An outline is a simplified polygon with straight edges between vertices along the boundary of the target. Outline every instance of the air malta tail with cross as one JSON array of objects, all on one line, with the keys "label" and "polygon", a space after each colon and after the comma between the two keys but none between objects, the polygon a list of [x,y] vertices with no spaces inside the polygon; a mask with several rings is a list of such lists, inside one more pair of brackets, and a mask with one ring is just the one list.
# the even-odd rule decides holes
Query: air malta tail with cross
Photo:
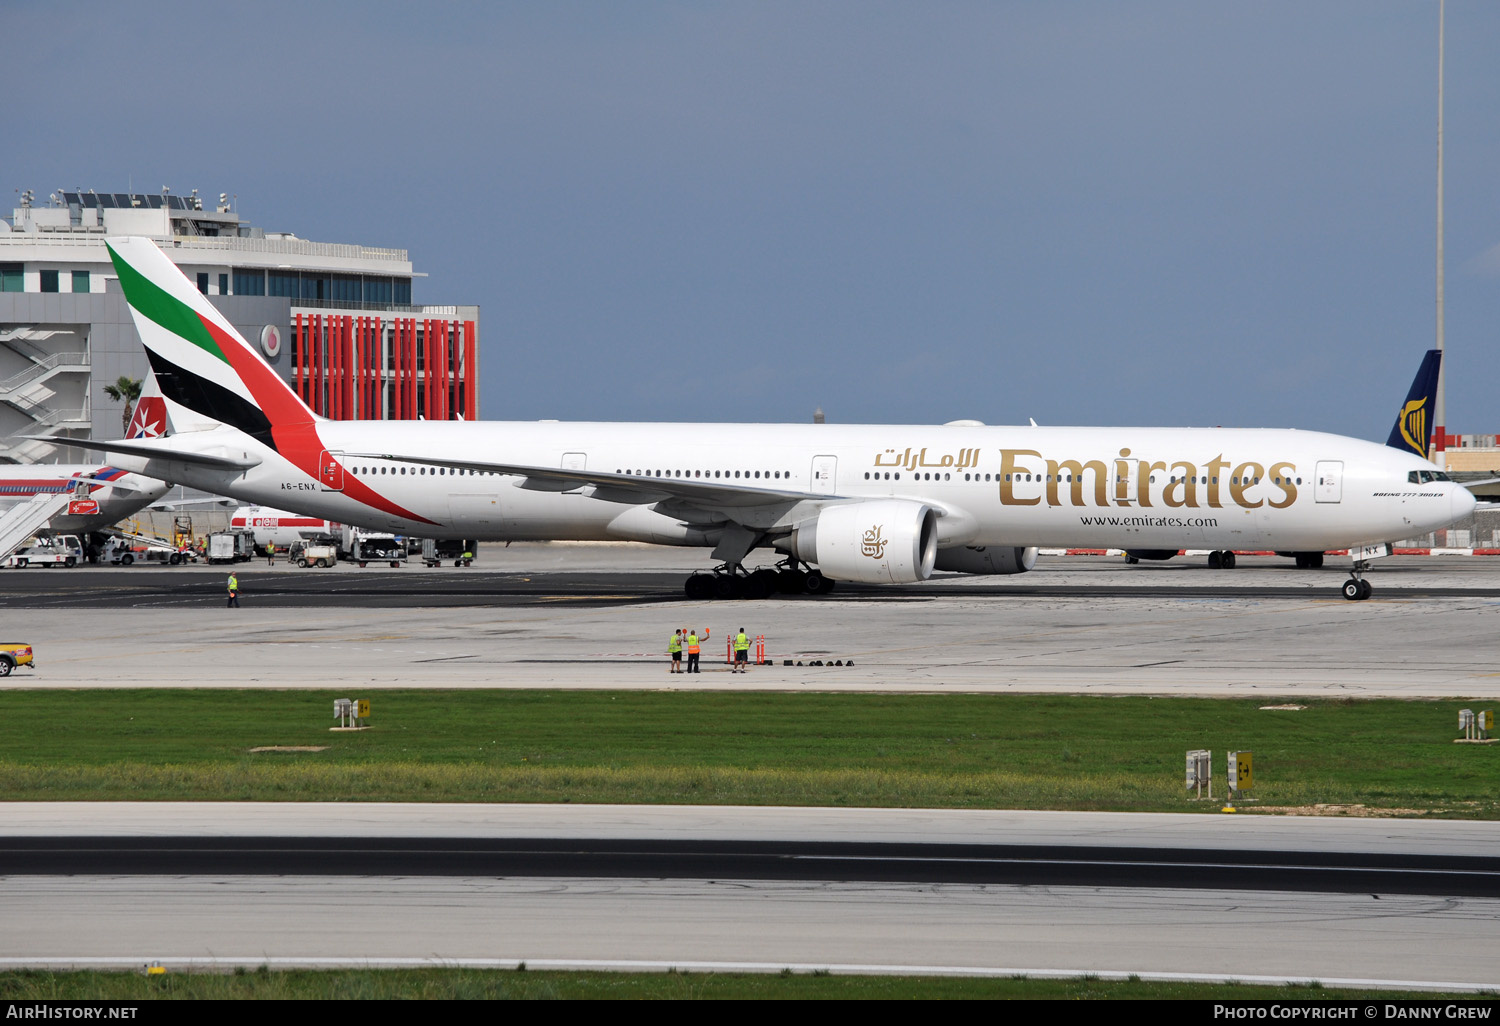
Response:
[{"label": "air malta tail with cross", "polygon": [[[1365,560],[1390,551],[1388,543],[1438,529],[1471,512],[1475,500],[1418,452],[1317,432],[1271,429],[993,427],[966,421],[941,426],[410,421],[330,421],[315,415],[150,240],[109,239],[111,256],[168,409],[172,432],[165,438],[103,444],[121,466],[244,500],[364,527],[429,538],[631,540],[709,548],[718,567],[687,579],[690,597],[763,596],[774,590],[824,592],[836,581],[895,584],[926,580],[935,570],[1000,575],[1030,570],[1039,546],[1117,548],[1144,553],[1203,548],[1232,566],[1234,550],[1272,550],[1318,558],[1327,549],[1350,549],[1354,568],[1343,592],[1352,600],[1369,596]],[[758,549],[777,563],[751,572],[744,565]]]}]

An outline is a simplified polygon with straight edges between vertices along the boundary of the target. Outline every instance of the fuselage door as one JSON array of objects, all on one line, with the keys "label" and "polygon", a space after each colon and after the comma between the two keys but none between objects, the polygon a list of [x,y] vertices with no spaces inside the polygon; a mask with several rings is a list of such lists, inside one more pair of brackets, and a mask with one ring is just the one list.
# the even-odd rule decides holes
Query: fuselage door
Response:
[{"label": "fuselage door", "polygon": [[341,461],[343,453],[323,450],[320,455],[318,475],[322,491],[341,492],[344,488],[344,468]]},{"label": "fuselage door", "polygon": [[582,471],[586,469],[586,453],[564,453],[560,464],[561,469]]},{"label": "fuselage door", "polygon": [[811,491],[815,494],[833,495],[836,491],[836,468],[837,458],[833,456],[815,456],[812,461],[811,480]]},{"label": "fuselage door", "polygon": [[1316,466],[1315,500],[1319,503],[1337,503],[1341,501],[1343,461],[1319,461]]},{"label": "fuselage door", "polygon": [[1139,490],[1141,461],[1125,459],[1113,461],[1114,470],[1113,497],[1116,506],[1136,506]]}]

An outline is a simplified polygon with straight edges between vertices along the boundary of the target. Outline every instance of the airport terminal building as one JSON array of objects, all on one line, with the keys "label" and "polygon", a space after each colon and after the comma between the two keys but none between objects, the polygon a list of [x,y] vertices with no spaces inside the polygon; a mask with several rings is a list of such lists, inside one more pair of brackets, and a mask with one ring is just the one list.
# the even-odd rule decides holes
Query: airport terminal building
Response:
[{"label": "airport terminal building", "polygon": [[0,462],[84,462],[96,457],[66,443],[69,438],[120,437],[123,405],[103,390],[122,376],[142,380],[149,369],[103,241],[107,235],[145,235],[155,240],[195,284],[317,413],[335,419],[473,419],[477,418],[478,306],[412,304],[413,267],[407,250],[309,241],[287,232],[268,232],[241,219],[223,194],[211,210],[192,195],[89,192],[55,192],[49,205],[36,207],[28,190],[10,220],[0,219]]}]

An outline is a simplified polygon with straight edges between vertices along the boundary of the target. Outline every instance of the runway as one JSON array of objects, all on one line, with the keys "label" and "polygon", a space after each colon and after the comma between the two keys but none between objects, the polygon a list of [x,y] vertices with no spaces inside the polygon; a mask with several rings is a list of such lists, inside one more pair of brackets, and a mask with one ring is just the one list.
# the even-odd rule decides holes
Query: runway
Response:
[{"label": "runway", "polygon": [[[949,578],[912,588],[844,589],[830,596],[696,603],[679,598],[682,571],[663,566],[667,556],[698,567],[698,556],[640,546],[534,546],[495,551],[520,569],[275,570],[241,567],[242,609],[225,609],[220,570],[194,567],[0,572],[6,634],[36,648],[38,670],[17,672],[0,687],[299,687],[748,688],[764,690],[953,691],[1266,696],[1329,695],[1446,698],[1478,702],[1500,698],[1500,647],[1494,630],[1500,607],[1500,558],[1400,557],[1382,562],[1373,600],[1349,603],[1336,595],[1342,572],[1296,570],[1285,560],[1249,556],[1236,571],[1210,571],[1194,557],[1163,565],[1131,566],[1109,557],[1054,557],[1027,575],[999,579]],[[711,627],[702,676],[667,676],[667,637],[678,626]],[[725,672],[723,640],[740,627],[764,638],[770,665],[736,677]]]},{"label": "runway", "polygon": [[[159,959],[170,968],[456,964],[663,969],[1077,975],[1260,980],[1469,990],[1500,985],[1493,954],[1500,939],[1500,901],[1493,897],[1394,893],[1373,888],[1342,892],[1146,885],[1123,870],[1118,881],[1081,884],[868,879],[811,871],[793,877],[568,873],[561,863],[541,875],[405,872],[274,875],[282,867],[270,862],[251,871],[191,873],[163,864],[146,873],[0,875],[0,897],[8,928],[0,937],[0,966],[128,966]],[[581,845],[557,843],[559,835],[630,838],[656,848],[689,834],[798,845],[801,837],[836,837],[846,844],[870,844],[924,833],[943,846],[956,838],[1003,837],[1016,852],[1051,857],[1034,842],[1064,842],[1077,856],[1109,857],[1155,844],[1199,843],[1198,863],[1244,861],[1243,844],[1263,828],[1265,849],[1307,859],[1297,848],[1410,862],[1433,850],[1493,851],[1500,824],[1235,819],[1231,817],[894,810],[718,809],[540,806],[56,805],[0,808],[0,840],[8,853],[18,839],[54,823],[60,838],[151,836],[165,849],[189,839],[248,850],[244,837],[272,840],[408,835],[413,850],[450,848],[454,837],[551,836],[551,849],[576,855]],[[1201,870],[1178,864],[1184,877]]]}]

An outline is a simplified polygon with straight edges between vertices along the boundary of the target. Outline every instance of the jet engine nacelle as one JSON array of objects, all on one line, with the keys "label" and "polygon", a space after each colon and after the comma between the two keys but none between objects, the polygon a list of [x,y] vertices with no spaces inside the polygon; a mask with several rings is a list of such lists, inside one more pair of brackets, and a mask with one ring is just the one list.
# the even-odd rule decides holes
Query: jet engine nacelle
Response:
[{"label": "jet engine nacelle", "polygon": [[1023,573],[1032,570],[1036,562],[1038,551],[1035,547],[984,546],[943,549],[937,554],[936,569],[946,571],[974,574],[995,575],[1006,575]]},{"label": "jet engine nacelle", "polygon": [[802,524],[788,537],[777,542],[776,547],[818,567],[825,576],[837,580],[870,583],[911,583],[927,579],[932,574],[937,556],[937,512],[932,506],[912,501],[891,499],[840,504],[824,508],[815,520]]}]

